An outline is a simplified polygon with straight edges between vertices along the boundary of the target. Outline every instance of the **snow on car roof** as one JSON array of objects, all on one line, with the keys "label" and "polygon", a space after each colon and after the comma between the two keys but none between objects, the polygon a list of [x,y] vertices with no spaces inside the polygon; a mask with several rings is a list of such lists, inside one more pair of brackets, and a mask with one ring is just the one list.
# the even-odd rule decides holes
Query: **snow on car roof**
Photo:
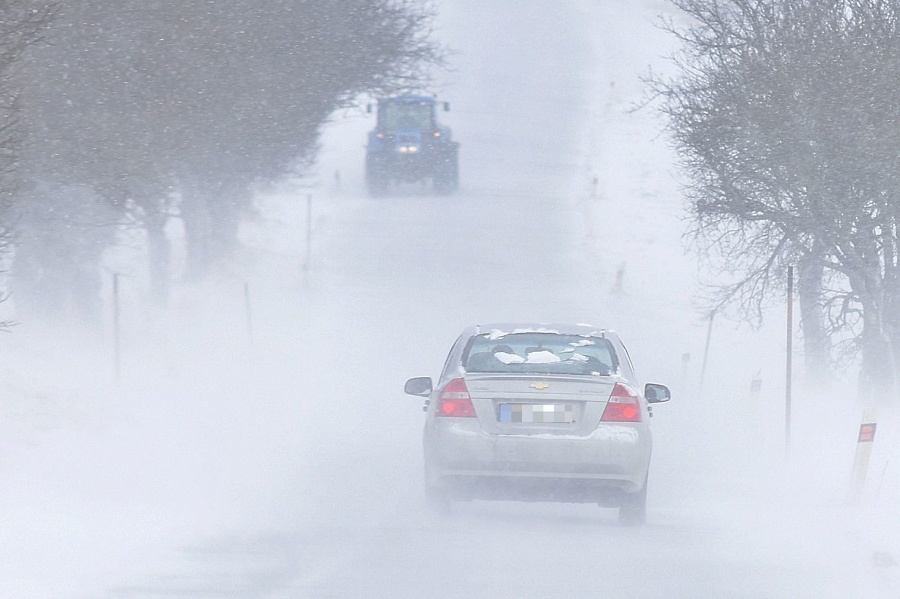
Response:
[{"label": "snow on car roof", "polygon": [[506,335],[521,333],[545,333],[586,336],[601,336],[609,330],[582,323],[576,324],[546,323],[523,322],[515,323],[505,322],[507,323],[488,323],[476,325],[474,334],[488,334],[493,338],[499,338]]}]

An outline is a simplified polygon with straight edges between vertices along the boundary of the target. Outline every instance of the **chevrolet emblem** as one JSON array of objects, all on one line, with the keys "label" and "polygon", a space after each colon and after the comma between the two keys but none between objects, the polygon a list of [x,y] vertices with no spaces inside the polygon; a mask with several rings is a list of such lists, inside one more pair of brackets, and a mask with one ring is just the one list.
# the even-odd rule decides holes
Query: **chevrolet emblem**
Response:
[{"label": "chevrolet emblem", "polygon": [[534,382],[529,385],[532,389],[542,390],[546,389],[550,386],[549,383],[543,382]]}]

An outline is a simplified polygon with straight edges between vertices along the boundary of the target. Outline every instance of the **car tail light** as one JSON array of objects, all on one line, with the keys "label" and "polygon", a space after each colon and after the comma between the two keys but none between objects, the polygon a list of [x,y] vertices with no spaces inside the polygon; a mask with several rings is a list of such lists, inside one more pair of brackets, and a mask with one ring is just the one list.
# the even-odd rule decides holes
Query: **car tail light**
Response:
[{"label": "car tail light", "polygon": [[640,422],[642,419],[640,399],[638,393],[632,388],[622,383],[617,383],[612,392],[600,421],[613,422]]},{"label": "car tail light", "polygon": [[471,399],[464,381],[461,377],[452,380],[445,386],[440,395],[437,403],[435,416],[461,417],[475,417],[476,415]]}]

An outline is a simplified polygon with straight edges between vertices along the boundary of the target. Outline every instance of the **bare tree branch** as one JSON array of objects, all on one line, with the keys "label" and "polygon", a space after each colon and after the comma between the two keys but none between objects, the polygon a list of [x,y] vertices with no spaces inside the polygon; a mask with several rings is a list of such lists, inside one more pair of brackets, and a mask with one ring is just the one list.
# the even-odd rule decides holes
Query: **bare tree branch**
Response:
[{"label": "bare tree branch", "polygon": [[[714,284],[712,299],[720,310],[732,305],[740,317],[758,324],[765,304],[779,293],[782,268],[794,262],[825,269],[833,286],[800,301],[820,303],[818,314],[828,313],[832,335],[848,334],[862,350],[864,371],[876,387],[892,389],[900,369],[900,277],[898,270],[897,220],[900,215],[900,127],[900,13],[900,0],[670,0],[691,18],[691,26],[680,28],[664,24],[682,43],[682,52],[672,57],[680,76],[672,81],[652,74],[648,79],[650,96],[658,99],[690,183],[686,189],[694,225],[691,234],[700,255],[707,258],[711,276],[727,282]],[[818,312],[808,308],[802,312],[809,318]]]}]

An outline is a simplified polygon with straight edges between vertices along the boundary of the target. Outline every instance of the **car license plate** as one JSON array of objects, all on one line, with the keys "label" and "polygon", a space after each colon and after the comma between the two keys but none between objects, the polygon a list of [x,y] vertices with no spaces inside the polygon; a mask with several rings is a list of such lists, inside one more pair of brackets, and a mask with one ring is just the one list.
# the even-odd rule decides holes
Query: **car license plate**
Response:
[{"label": "car license plate", "polygon": [[499,405],[498,421],[505,423],[572,423],[574,419],[573,404],[527,404],[503,403]]}]

